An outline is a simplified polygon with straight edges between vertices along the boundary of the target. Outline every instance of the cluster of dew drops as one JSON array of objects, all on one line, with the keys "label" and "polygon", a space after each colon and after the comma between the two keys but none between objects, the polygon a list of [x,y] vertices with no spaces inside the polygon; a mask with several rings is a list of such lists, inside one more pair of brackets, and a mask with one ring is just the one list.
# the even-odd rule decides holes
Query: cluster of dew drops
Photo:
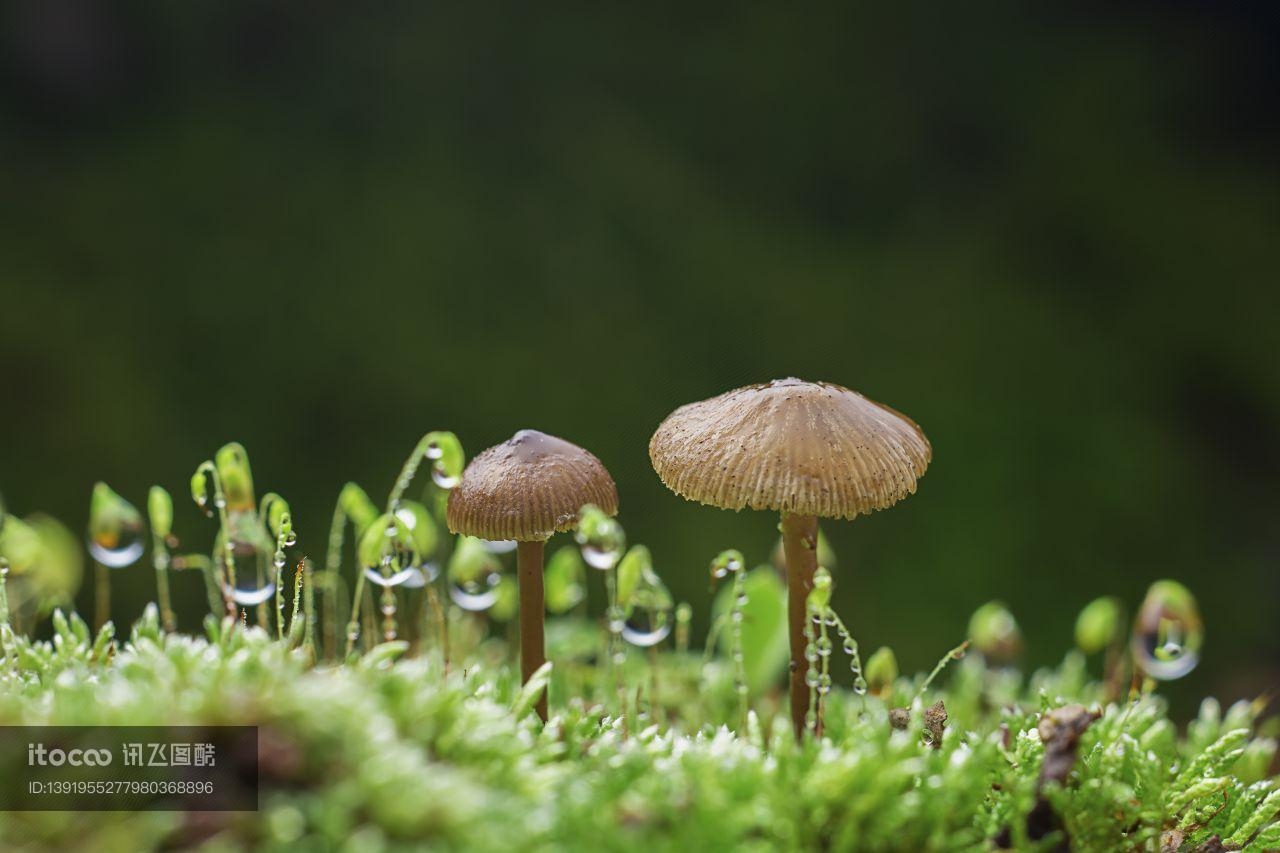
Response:
[{"label": "cluster of dew drops", "polygon": [[[383,639],[389,641],[397,638],[396,618],[397,604],[395,589],[423,589],[434,583],[441,573],[440,563],[429,559],[435,544],[435,523],[426,507],[422,503],[395,498],[390,512],[380,515],[358,544],[358,557],[364,568],[364,578],[380,588],[379,611],[383,618]],[[451,578],[450,597],[462,610],[485,611],[496,601],[501,568],[489,560],[472,561],[478,568],[462,577]],[[460,483],[461,471],[450,469],[445,460],[446,452],[438,440],[426,442],[421,456],[430,463],[430,475],[435,487],[447,492]],[[407,489],[417,469],[417,464],[409,464],[402,472],[394,488],[397,496]],[[515,548],[515,543],[479,541],[487,553],[504,553]],[[359,637],[359,625],[354,613],[346,637],[353,644]]]},{"label": "cluster of dew drops", "polygon": [[[225,573],[228,564],[237,566],[234,582],[224,583],[226,596],[243,608],[261,605],[277,593],[276,577],[286,566],[285,549],[297,545],[297,535],[289,523],[273,537],[267,521],[254,510],[229,510],[215,467],[210,464],[198,470],[192,496],[209,517],[219,513],[226,521],[216,550]],[[419,534],[423,527],[436,525],[421,503],[396,499],[392,512],[381,514],[356,545],[364,579],[382,591],[378,607],[384,619],[384,636],[393,637],[396,602],[393,590],[423,588],[433,583],[441,573],[441,565],[429,559]],[[648,563],[646,549],[645,562],[630,589],[629,602],[621,603],[611,594],[605,621],[611,634],[637,647],[654,646],[670,635],[675,621],[671,595]],[[101,483],[91,508],[88,545],[91,557],[106,568],[119,569],[133,565],[146,553],[147,525],[142,512]],[[508,580],[500,559],[516,549],[515,541],[495,541],[461,537],[450,564],[449,600],[468,612],[486,612],[498,601],[502,584]],[[588,505],[576,536],[584,564],[605,573],[612,591],[618,566],[625,554],[625,535],[619,522]],[[446,449],[434,441],[426,443],[422,456],[430,463],[430,477],[437,488],[447,491],[457,487],[462,474],[445,464]],[[414,475],[413,465],[404,470],[396,488],[402,492]],[[359,636],[358,622],[349,626],[347,640],[354,642]],[[177,541],[170,536],[169,546],[177,547]],[[213,489],[205,489],[211,476]],[[275,572],[263,571],[269,565]]]},{"label": "cluster of dew drops", "polygon": [[[639,545],[628,551],[622,524],[593,506],[585,506],[574,536],[584,563],[604,574],[609,598],[604,620],[610,637],[609,657],[616,665],[625,662],[625,643],[642,648],[654,647],[668,637],[677,621],[671,595],[650,564],[648,550]],[[379,604],[386,639],[395,639],[396,588],[419,589],[433,584],[442,572],[439,563],[431,561],[419,533],[437,524],[422,503],[396,500],[393,511],[379,516],[358,547],[365,578],[383,592]],[[1160,680],[1179,679],[1197,666],[1204,629],[1194,597],[1178,583],[1162,580],[1151,587],[1135,618],[1130,648],[1135,661],[1147,675]],[[275,595],[278,584],[260,570],[267,552],[277,577],[286,565],[285,549],[296,546],[297,536],[290,523],[280,524],[252,509],[241,509],[218,541],[224,559],[244,566],[225,593],[241,607],[259,606]],[[816,702],[812,702],[807,723],[812,727],[834,683],[829,670],[836,637],[849,661],[855,694],[868,692],[857,643],[829,603],[834,580],[827,568],[817,568],[804,629],[805,682]],[[101,482],[93,490],[87,544],[91,556],[101,567],[118,570],[137,564],[147,549],[148,526],[141,511]],[[484,613],[498,602],[501,584],[513,582],[503,571],[501,557],[514,551],[518,543],[460,537],[450,562],[449,599],[462,610]],[[725,550],[711,564],[712,584],[731,578],[734,584],[728,620],[736,692],[745,709],[748,691],[742,650],[742,626],[748,601],[741,554]],[[447,491],[457,487],[462,473],[447,466],[444,447],[430,441],[423,452],[435,487]],[[212,493],[196,490],[195,501],[207,514],[229,516],[226,497],[216,483]],[[617,588],[620,569],[634,571],[625,602],[618,599]],[[177,548],[179,541],[166,530],[161,538],[168,549]],[[8,561],[0,557],[0,584],[9,573]],[[409,468],[397,484],[401,492],[414,472]],[[360,634],[354,619],[347,638],[353,643]],[[635,557],[636,566],[619,565]]]},{"label": "cluster of dew drops", "polygon": [[744,563],[742,554],[735,550],[727,550],[718,555],[711,563],[711,578],[713,586],[719,582],[731,577],[733,581],[732,599],[729,614],[730,636],[730,656],[734,672],[734,687],[744,719],[744,724],[748,705],[748,689],[742,640],[742,628],[749,599],[744,582]]},{"label": "cluster of dew drops", "polygon": [[859,646],[829,602],[833,586],[832,574],[824,567],[819,567],[814,575],[813,588],[806,603],[808,617],[804,629],[805,645],[804,656],[808,666],[804,682],[810,688],[812,700],[806,716],[806,725],[812,728],[819,718],[821,705],[831,691],[833,682],[830,672],[830,661],[835,646],[830,635],[833,630],[841,642],[843,652],[848,658],[853,680],[853,691],[859,695],[865,695],[869,688],[863,672]]}]

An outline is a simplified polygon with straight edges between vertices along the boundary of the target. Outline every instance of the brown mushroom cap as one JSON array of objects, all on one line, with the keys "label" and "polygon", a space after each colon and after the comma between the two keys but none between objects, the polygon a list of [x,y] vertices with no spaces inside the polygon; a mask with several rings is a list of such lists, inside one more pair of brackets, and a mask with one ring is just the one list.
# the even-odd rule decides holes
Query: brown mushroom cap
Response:
[{"label": "brown mushroom cap", "polygon": [[510,439],[480,453],[469,462],[457,487],[450,493],[446,512],[449,531],[494,540],[542,541],[556,533],[574,528],[582,506],[591,502],[610,515],[617,513],[618,497],[614,481],[597,457],[577,445],[535,430],[520,430]]},{"label": "brown mushroom cap", "polygon": [[687,499],[728,509],[753,508],[830,518],[849,518],[888,507],[914,491],[932,456],[931,446],[919,427],[905,416],[842,386],[790,378],[737,389],[707,400],[682,406],[665,419],[650,440],[650,455],[654,468],[666,486]]}]

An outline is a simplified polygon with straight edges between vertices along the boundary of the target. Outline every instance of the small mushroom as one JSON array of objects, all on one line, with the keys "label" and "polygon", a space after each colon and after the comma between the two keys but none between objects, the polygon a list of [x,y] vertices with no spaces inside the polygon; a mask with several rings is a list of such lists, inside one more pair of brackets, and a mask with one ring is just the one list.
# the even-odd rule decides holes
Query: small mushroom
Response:
[{"label": "small mushroom", "polygon": [[[543,565],[544,542],[554,534],[575,528],[581,506],[592,503],[611,516],[619,509],[616,487],[609,473],[594,455],[571,443],[535,430],[521,430],[506,442],[483,451],[469,462],[457,487],[449,495],[446,520],[450,531],[489,540],[516,540],[517,548],[521,672],[524,683],[545,663],[543,622],[544,616]],[[542,720],[547,720],[547,702],[545,694],[538,700],[537,711]]]},{"label": "small mushroom", "polygon": [[802,734],[810,697],[805,680],[804,636],[805,604],[817,566],[818,517],[850,519],[891,505],[914,491],[932,456],[931,446],[919,427],[904,415],[840,386],[791,378],[742,388],[677,409],[661,423],[650,442],[650,458],[661,480],[674,492],[693,501],[733,510],[747,508],[780,512],[788,577],[791,660],[790,683],[791,710],[797,737]]}]

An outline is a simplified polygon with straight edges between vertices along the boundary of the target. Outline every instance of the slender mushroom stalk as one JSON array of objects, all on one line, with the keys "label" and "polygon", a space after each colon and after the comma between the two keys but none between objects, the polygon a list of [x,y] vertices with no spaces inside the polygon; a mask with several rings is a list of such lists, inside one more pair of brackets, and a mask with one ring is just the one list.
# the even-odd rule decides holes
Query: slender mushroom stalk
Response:
[{"label": "slender mushroom stalk", "polygon": [[834,384],[807,382],[793,378],[742,388],[677,409],[658,428],[650,442],[650,455],[656,472],[669,489],[688,499],[727,509],[769,510],[781,513],[789,599],[791,713],[797,737],[803,734],[809,702],[805,648],[806,602],[818,564],[818,518],[851,518],[890,506],[912,492],[931,460],[932,450],[921,429],[908,418],[853,391]]},{"label": "slender mushroom stalk", "polygon": [[[521,430],[506,442],[483,451],[468,464],[457,487],[450,494],[446,513],[449,531],[490,540],[516,540],[517,548],[521,674],[524,683],[545,663],[543,564],[544,542],[554,534],[575,528],[582,506],[593,503],[610,516],[618,510],[617,487],[600,461],[591,453],[567,441],[533,430]],[[547,720],[547,700],[544,692],[535,707],[541,720]]]},{"label": "slender mushroom stalk", "polygon": [[[517,566],[519,605],[520,658],[522,683],[527,683],[532,675],[545,663],[543,563],[544,542],[540,541],[524,541],[517,544]],[[547,699],[544,691],[537,703],[536,710],[543,722],[547,719]]]},{"label": "slender mushroom stalk", "polygon": [[817,554],[816,547],[818,524],[816,516],[791,514],[784,512],[782,516],[783,541],[788,571],[788,619],[791,659],[789,667],[789,692],[796,737],[802,735],[810,703],[810,689],[806,682],[807,671],[805,625],[808,616],[806,603],[814,585],[814,578],[817,568]]}]

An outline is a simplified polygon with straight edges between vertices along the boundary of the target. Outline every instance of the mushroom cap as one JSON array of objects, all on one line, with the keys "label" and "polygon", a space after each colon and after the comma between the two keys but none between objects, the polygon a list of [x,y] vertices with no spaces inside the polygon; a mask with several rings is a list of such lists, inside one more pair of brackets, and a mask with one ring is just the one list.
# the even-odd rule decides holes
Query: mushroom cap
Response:
[{"label": "mushroom cap", "polygon": [[509,440],[481,452],[466,466],[459,484],[449,494],[446,517],[449,531],[492,540],[540,541],[575,527],[582,505],[594,504],[610,515],[617,514],[618,498],[615,483],[599,459],[579,446],[536,430],[520,430]]},{"label": "mushroom cap", "polygon": [[829,518],[850,518],[888,507],[913,492],[932,457],[931,445],[919,427],[908,418],[849,389],[834,384],[790,378],[742,388],[678,408],[661,423],[648,446],[654,468],[666,486],[687,499],[728,509],[763,509]]}]

